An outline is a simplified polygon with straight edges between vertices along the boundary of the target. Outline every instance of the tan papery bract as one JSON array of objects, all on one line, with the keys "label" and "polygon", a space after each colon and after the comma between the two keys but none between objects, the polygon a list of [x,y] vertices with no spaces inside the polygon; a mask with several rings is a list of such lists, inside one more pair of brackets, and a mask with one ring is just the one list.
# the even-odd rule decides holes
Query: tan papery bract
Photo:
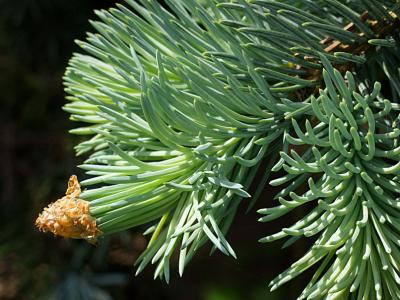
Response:
[{"label": "tan papery bract", "polygon": [[91,243],[95,243],[97,238],[101,233],[96,223],[96,219],[90,215],[89,206],[89,202],[83,200],[78,198],[81,192],[80,184],[76,176],[72,175],[69,180],[66,195],[55,202],[49,204],[38,217],[36,221],[36,225],[40,231],[47,232],[52,232],[53,234],[62,236],[67,238],[84,239]]}]

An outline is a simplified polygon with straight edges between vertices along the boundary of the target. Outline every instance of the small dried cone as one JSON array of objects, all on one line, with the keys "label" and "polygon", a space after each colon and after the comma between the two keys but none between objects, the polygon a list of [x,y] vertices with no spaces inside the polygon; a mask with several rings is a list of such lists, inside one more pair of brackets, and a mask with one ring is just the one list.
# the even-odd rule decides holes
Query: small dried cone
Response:
[{"label": "small dried cone", "polygon": [[83,200],[78,198],[81,192],[80,185],[76,176],[72,175],[69,180],[66,195],[55,202],[48,205],[38,217],[36,221],[36,225],[42,232],[51,232],[54,234],[69,238],[84,239],[91,243],[95,243],[97,238],[101,233],[96,224],[96,220],[90,215],[89,208],[89,202]]}]

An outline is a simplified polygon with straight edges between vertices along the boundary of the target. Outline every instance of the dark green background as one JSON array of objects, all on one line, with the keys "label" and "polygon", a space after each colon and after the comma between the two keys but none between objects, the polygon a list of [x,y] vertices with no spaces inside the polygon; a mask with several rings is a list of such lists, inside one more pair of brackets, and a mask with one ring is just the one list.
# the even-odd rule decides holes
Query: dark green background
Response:
[{"label": "dark green background", "polygon": [[[67,132],[75,125],[68,120],[68,114],[60,109],[65,102],[62,81],[63,72],[72,53],[79,50],[73,41],[77,38],[83,39],[89,29],[88,18],[95,18],[93,10],[112,6],[115,1],[91,0],[0,0],[0,167],[0,218],[0,299],[91,299],[118,299],[193,299],[218,300],[233,299],[294,299],[308,279],[306,275],[272,294],[268,292],[267,283],[276,275],[287,267],[306,250],[306,246],[300,242],[288,249],[281,250],[282,242],[266,245],[256,242],[259,238],[288,224],[285,220],[280,223],[262,224],[257,222],[258,216],[255,212],[244,214],[245,207],[242,208],[227,237],[238,254],[238,260],[216,253],[209,257],[209,244],[196,256],[186,270],[183,278],[178,277],[175,259],[171,284],[152,279],[153,269],[149,268],[138,277],[134,277],[133,263],[146,244],[146,240],[141,235],[141,228],[107,238],[96,248],[83,241],[70,241],[37,232],[33,225],[37,215],[45,205],[64,194],[68,178],[72,173],[84,178],[84,174],[76,167],[84,158],[75,158],[73,146],[78,140]],[[273,190],[266,190],[257,207],[272,205]]]}]

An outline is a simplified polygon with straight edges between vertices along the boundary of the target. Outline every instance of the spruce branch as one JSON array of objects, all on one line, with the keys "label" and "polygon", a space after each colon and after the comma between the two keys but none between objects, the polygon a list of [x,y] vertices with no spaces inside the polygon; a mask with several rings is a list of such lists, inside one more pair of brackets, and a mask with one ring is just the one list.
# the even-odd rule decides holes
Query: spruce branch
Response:
[{"label": "spruce branch", "polygon": [[[296,69],[291,72],[280,67],[280,71],[288,73],[292,78],[284,78],[286,82],[294,81],[290,89],[294,91],[296,101],[306,101],[311,94],[317,92],[323,83],[322,68],[319,58],[319,53],[324,53],[327,58],[342,74],[353,70],[366,62],[378,64],[383,71],[386,67],[382,63],[379,53],[384,52],[388,58],[393,55],[392,60],[398,61],[398,54],[386,53],[397,47],[398,43],[397,35],[400,23],[398,3],[377,3],[373,9],[370,4],[362,3],[350,7],[335,0],[320,1],[319,6],[313,8],[317,13],[313,15],[288,4],[269,0],[254,0],[249,1],[257,15],[263,22],[255,22],[250,18],[245,22],[236,22],[225,18],[221,22],[243,34],[252,42],[244,44],[250,51],[255,50],[259,55],[263,50],[265,61],[273,60],[282,66],[286,63]],[[220,3],[219,6],[227,9],[241,11],[245,14],[250,14],[251,6],[240,3]],[[325,19],[318,17],[320,11],[325,11],[327,17],[331,14],[343,21],[350,20],[347,24],[341,25],[329,18]],[[282,79],[283,74],[276,74],[277,80]],[[395,98],[399,96],[396,82],[395,86],[396,92]],[[311,5],[310,1],[304,1],[306,6]],[[262,67],[266,71],[273,71]]]},{"label": "spruce branch", "polygon": [[[302,236],[320,235],[315,244],[306,255],[271,283],[273,290],[319,262],[323,262],[300,297],[309,299],[349,297],[374,299],[399,298],[398,234],[399,152],[399,109],[400,85],[398,68],[400,64],[399,3],[391,0],[371,0],[343,1],[329,0],[305,1],[241,0],[227,2],[216,0],[167,0],[163,6],[155,1],[126,0],[127,5],[96,12],[100,20],[91,22],[97,33],[89,33],[86,41],[77,42],[87,54],[74,54],[64,77],[69,103],[63,108],[71,114],[71,120],[86,124],[70,132],[88,138],[76,146],[77,155],[89,155],[82,167],[89,177],[81,183],[84,188],[78,199],[85,204],[99,231],[95,237],[146,224],[151,237],[147,248],[138,261],[138,273],[149,264],[156,264],[155,276],[169,280],[171,255],[179,251],[179,274],[199,248],[209,240],[214,248],[235,257],[235,252],[225,237],[243,199],[252,207],[272,172],[283,169],[288,174],[270,183],[274,185],[287,184],[276,196],[281,205],[260,211],[264,216],[261,221],[271,221],[306,203],[315,203],[313,210],[296,224],[262,240],[266,242],[290,236],[287,246]],[[260,185],[250,202],[248,191],[263,161],[267,162]],[[307,181],[309,190],[304,193],[297,191]],[[280,158],[273,168],[278,154]]]},{"label": "spruce branch", "polygon": [[[321,44],[325,46],[324,52],[328,53],[334,53],[338,56],[353,58],[353,62],[350,62],[343,65],[339,65],[338,69],[342,74],[355,69],[357,63],[363,63],[364,61],[363,57],[368,56],[370,52],[376,51],[375,47],[379,46],[388,47],[393,47],[395,42],[391,39],[391,35],[398,31],[400,24],[399,16],[393,12],[389,11],[389,17],[380,21],[369,18],[369,11],[364,11],[360,16],[360,22],[356,23],[365,31],[357,32],[357,25],[352,22],[346,25],[343,29],[349,32],[356,32],[362,41],[358,44],[349,45],[345,44],[340,40],[336,40],[332,37],[328,37],[320,41]],[[322,69],[313,70],[312,72],[304,77],[323,83]],[[305,57],[312,61],[316,61],[314,57]],[[363,24],[367,23],[369,27]],[[370,39],[361,39],[365,37]]]},{"label": "spruce branch", "polygon": [[96,12],[102,22],[91,22],[100,34],[88,34],[88,42],[77,42],[89,55],[76,54],[71,60],[65,76],[66,90],[70,95],[65,110],[71,113],[72,120],[91,124],[71,131],[76,134],[94,136],[76,147],[78,154],[93,152],[81,167],[91,178],[80,182],[86,189],[78,196],[89,203],[90,212],[102,234],[109,234],[144,224],[152,224],[146,233],[152,235],[148,247],[138,261],[137,274],[149,263],[156,264],[155,276],[169,280],[169,260],[175,250],[180,252],[179,267],[180,275],[195,252],[209,239],[217,249],[228,255],[237,256],[225,237],[242,199],[251,197],[246,191],[256,175],[261,161],[268,157],[273,161],[280,146],[280,139],[289,122],[283,122],[275,105],[276,97],[265,98],[260,91],[271,94],[266,83],[259,74],[251,72],[252,84],[246,84],[237,79],[232,67],[210,53],[223,50],[235,45],[236,68],[250,68],[252,57],[237,47],[236,37],[220,25],[212,23],[206,9],[194,1],[191,8],[195,7],[196,15],[205,29],[195,22],[186,1],[171,1],[170,11],[156,3],[127,1],[131,9],[118,4],[118,8]]},{"label": "spruce branch", "polygon": [[261,239],[261,242],[269,242],[291,236],[290,242],[301,236],[310,237],[319,236],[309,251],[286,271],[270,283],[272,291],[317,263],[321,263],[310,283],[305,289],[299,299],[313,299],[318,297],[356,299],[398,299],[399,295],[398,237],[400,230],[397,218],[400,211],[398,202],[400,165],[398,149],[398,139],[400,132],[398,125],[398,112],[392,114],[394,107],[389,100],[379,98],[381,85],[376,82],[374,90],[371,94],[362,94],[356,84],[352,74],[347,71],[346,76],[347,83],[338,70],[332,68],[326,58],[322,57],[325,68],[323,72],[326,88],[320,91],[318,98],[312,97],[310,105],[311,111],[304,124],[292,119],[295,136],[286,133],[285,140],[292,145],[305,145],[310,148],[302,155],[293,149],[289,152],[281,152],[281,161],[274,170],[284,169],[288,174],[272,181],[271,185],[279,185],[288,182],[297,185],[308,182],[308,190],[299,196],[293,187],[284,188],[276,197],[280,201],[280,206],[259,210],[264,216],[259,220],[263,222],[271,221],[303,205],[315,202],[314,206],[304,218],[277,233]]}]

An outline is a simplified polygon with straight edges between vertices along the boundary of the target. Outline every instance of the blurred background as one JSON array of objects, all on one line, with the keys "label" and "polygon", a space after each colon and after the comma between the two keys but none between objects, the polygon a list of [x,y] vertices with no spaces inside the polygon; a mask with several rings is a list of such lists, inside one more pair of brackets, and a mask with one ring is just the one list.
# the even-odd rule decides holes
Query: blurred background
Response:
[{"label": "blurred background", "polygon": [[267,283],[305,252],[307,246],[303,240],[294,247],[282,250],[282,243],[258,244],[258,239],[277,230],[286,224],[277,222],[266,224],[258,223],[256,209],[267,205],[275,191],[267,189],[252,213],[244,214],[246,207],[242,207],[227,237],[238,254],[238,260],[216,253],[209,255],[210,247],[204,247],[188,266],[183,277],[179,279],[176,263],[170,285],[152,279],[153,269],[148,268],[138,277],[134,276],[134,262],[148,241],[141,234],[143,227],[106,238],[96,247],[82,241],[67,240],[40,233],[34,228],[34,220],[43,207],[65,193],[67,179],[72,173],[85,178],[76,165],[82,162],[83,158],[74,156],[73,146],[78,141],[67,132],[73,125],[61,108],[65,102],[62,81],[63,72],[72,53],[79,50],[73,39],[84,39],[86,31],[91,30],[87,19],[95,18],[93,10],[112,6],[115,1],[95,0],[0,0],[0,179],[0,299],[117,299],[231,300],[286,299],[295,299],[309,278],[305,275],[274,293],[268,292]]}]

